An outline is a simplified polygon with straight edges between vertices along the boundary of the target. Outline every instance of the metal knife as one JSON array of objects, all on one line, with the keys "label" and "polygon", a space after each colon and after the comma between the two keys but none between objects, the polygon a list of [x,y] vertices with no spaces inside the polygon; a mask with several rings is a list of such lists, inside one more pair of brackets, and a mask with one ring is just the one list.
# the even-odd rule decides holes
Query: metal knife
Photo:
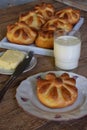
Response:
[{"label": "metal knife", "polygon": [[22,74],[22,73],[29,65],[33,56],[33,51],[30,51],[26,57],[24,59],[16,68],[14,72],[9,79],[5,84],[1,91],[0,92],[0,103],[3,98],[5,94],[9,88],[16,78]]}]

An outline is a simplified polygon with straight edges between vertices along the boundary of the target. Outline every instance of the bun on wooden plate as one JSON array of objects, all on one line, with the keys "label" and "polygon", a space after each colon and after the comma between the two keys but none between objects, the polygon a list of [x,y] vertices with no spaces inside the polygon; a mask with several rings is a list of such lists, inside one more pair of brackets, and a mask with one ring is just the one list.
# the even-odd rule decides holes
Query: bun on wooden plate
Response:
[{"label": "bun on wooden plate", "polygon": [[76,87],[76,83],[75,79],[70,77],[68,73],[64,73],[60,76],[58,77],[53,73],[49,73],[44,77],[46,78],[41,78],[37,79],[37,95],[40,102],[46,106],[50,108],[63,108],[68,106],[72,104],[76,101],[78,94],[78,89]]},{"label": "bun on wooden plate", "polygon": [[33,43],[37,35],[37,33],[35,29],[27,26],[27,24],[23,22],[18,22],[14,24],[12,24],[7,26],[7,39],[12,43],[21,44],[28,45]]}]

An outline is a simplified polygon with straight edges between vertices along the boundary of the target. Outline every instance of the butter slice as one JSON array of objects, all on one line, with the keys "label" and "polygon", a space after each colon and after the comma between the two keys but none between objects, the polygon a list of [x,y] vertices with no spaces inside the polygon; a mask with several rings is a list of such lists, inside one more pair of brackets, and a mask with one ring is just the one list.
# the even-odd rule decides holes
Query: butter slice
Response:
[{"label": "butter slice", "polygon": [[24,59],[25,55],[23,52],[16,50],[7,50],[0,58],[0,69],[3,69],[8,71],[11,70],[15,70],[15,69],[20,62]]}]

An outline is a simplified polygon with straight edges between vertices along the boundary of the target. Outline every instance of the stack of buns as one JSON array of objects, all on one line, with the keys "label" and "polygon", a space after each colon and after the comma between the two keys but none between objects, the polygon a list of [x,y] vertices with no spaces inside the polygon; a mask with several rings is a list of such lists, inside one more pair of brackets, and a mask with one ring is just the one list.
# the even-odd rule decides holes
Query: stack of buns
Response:
[{"label": "stack of buns", "polygon": [[62,108],[72,105],[76,100],[78,96],[78,90],[76,86],[76,80],[74,78],[70,77],[68,73],[64,73],[60,76],[57,76],[53,73],[47,73],[45,76],[45,78],[38,78],[37,81],[37,96],[40,102],[44,105],[50,108]]},{"label": "stack of buns", "polygon": [[67,32],[70,32],[74,26],[78,21],[80,18],[80,12],[81,11],[70,8],[67,8],[59,10],[56,10],[52,4],[50,3],[41,3],[40,5],[36,5],[33,9],[34,10],[31,10],[26,13],[20,15],[18,21],[12,25],[8,25],[7,28],[7,34],[6,36],[9,42],[19,44],[29,45],[33,43],[37,46],[43,48],[48,48],[52,49],[53,47],[53,35],[55,30],[61,29]]}]

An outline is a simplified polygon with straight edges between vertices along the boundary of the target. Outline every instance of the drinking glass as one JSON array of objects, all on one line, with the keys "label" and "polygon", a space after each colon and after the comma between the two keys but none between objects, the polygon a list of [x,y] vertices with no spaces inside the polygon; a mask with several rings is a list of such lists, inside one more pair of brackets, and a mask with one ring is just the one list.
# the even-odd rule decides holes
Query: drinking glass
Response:
[{"label": "drinking glass", "polygon": [[63,30],[57,30],[56,32],[55,30],[54,37],[54,52],[55,64],[56,68],[59,68],[65,70],[70,70],[75,68],[78,67],[80,55],[81,49],[81,39],[80,32],[78,31],[73,31],[75,30],[71,31],[73,32],[67,33]]}]

